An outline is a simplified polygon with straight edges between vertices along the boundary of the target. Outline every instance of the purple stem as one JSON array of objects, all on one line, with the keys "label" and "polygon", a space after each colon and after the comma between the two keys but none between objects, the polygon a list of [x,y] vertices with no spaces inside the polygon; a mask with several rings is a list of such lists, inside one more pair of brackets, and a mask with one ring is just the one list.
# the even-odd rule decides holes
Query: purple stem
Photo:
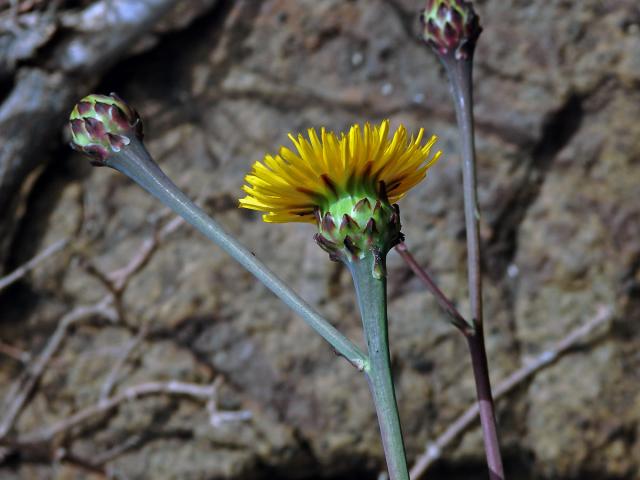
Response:
[{"label": "purple stem", "polygon": [[467,336],[475,380],[486,454],[491,480],[504,480],[505,478],[497,431],[494,407],[485,346],[483,322],[481,255],[479,229],[479,220],[480,216],[477,198],[476,164],[474,134],[472,74],[472,56],[466,59],[456,59],[454,55],[440,56],[449,77],[461,142],[465,220],[466,229],[468,276],[470,303],[472,315],[473,334]]}]

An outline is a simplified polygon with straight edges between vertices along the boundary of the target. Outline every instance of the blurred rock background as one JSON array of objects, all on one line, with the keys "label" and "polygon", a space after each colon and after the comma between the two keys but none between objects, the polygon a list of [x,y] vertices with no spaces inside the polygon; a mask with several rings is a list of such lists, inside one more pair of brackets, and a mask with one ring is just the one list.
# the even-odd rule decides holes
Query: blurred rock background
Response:
[{"label": "blurred rock background", "polygon": [[[467,310],[464,235],[456,129],[446,79],[434,56],[418,41],[417,0],[110,0],[0,0],[0,278],[56,242],[67,240],[65,246],[0,293],[0,420],[15,406],[15,381],[27,381],[36,361],[70,311],[108,299],[118,276],[103,276],[143,257],[115,300],[71,324],[0,442],[0,478],[230,479],[374,479],[385,466],[374,413],[363,378],[241,268],[189,228],[171,222],[171,216],[122,175],[96,168],[68,149],[64,122],[75,100],[88,93],[116,91],[136,107],[145,121],[147,147],[175,181],[340,328],[360,341],[359,321],[348,274],[314,245],[309,225],[263,225],[258,215],[235,208],[243,177],[254,161],[288,141],[286,135],[315,125],[340,130],[355,122],[390,120],[439,135],[444,158],[401,204],[407,244],[462,309]],[[640,132],[640,8],[636,0],[582,1],[477,0],[484,29],[475,60],[477,135],[485,259],[488,350],[495,383],[607,307],[614,313],[607,327],[501,400],[498,405],[504,455],[511,480],[640,479]],[[464,342],[394,252],[389,257],[391,337],[399,402],[411,462],[473,402],[474,390]],[[139,384],[173,381],[209,386],[217,378],[216,403],[181,395],[150,395],[128,400],[48,435],[30,436]],[[425,479],[486,479],[480,432],[476,425],[443,452]],[[249,413],[252,418],[210,423],[212,405],[224,412]]]}]

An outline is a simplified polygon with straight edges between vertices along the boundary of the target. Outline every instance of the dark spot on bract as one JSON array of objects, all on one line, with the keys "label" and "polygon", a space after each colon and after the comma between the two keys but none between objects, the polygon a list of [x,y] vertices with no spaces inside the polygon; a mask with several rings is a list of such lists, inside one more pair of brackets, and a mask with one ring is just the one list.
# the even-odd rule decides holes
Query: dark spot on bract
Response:
[{"label": "dark spot on bract", "polygon": [[91,110],[92,104],[88,102],[82,101],[77,104],[77,109],[79,113],[79,114],[83,115],[87,113]]},{"label": "dark spot on bract", "polygon": [[103,124],[98,120],[90,117],[84,118],[84,125],[88,134],[92,137],[101,139],[104,138],[106,132]]},{"label": "dark spot on bract", "polygon": [[82,135],[87,133],[84,127],[84,121],[80,119],[75,119],[70,121],[70,126],[72,131],[74,135]]},{"label": "dark spot on bract", "polygon": [[110,105],[100,102],[96,102],[95,105],[95,110],[98,114],[106,116],[108,115]]}]

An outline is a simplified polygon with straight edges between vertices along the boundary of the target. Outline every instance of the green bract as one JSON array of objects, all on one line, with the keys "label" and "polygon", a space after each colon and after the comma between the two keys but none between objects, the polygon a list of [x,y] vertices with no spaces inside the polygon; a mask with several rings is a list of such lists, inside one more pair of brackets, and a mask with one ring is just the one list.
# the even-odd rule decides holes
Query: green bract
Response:
[{"label": "green bract", "polygon": [[323,214],[317,211],[319,232],[314,236],[317,242],[330,256],[334,260],[347,263],[363,259],[369,255],[375,260],[371,272],[378,278],[384,275],[384,259],[389,250],[402,241],[403,236],[401,232],[400,214],[397,204],[391,205],[385,195],[361,198],[345,197],[331,204],[327,212]]}]

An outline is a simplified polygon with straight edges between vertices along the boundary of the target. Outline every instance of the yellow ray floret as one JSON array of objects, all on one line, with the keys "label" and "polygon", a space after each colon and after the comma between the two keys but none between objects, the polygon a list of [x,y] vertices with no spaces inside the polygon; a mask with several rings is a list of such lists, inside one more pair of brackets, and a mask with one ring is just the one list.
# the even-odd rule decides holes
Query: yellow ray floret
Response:
[{"label": "yellow ray floret", "polygon": [[424,130],[420,130],[416,136],[409,137],[405,128],[401,125],[389,139],[389,120],[384,120],[378,127],[369,124],[352,126],[347,134],[338,135],[322,128],[319,136],[315,129],[308,129],[308,137],[289,135],[296,151],[282,146],[278,155],[266,155],[262,162],[255,162],[252,172],[245,177],[246,184],[242,188],[248,195],[240,200],[240,207],[266,212],[262,219],[266,222],[316,222],[315,211],[325,212],[332,203],[348,197],[377,199],[387,195],[390,203],[394,203],[404,196],[406,192],[425,178],[426,172],[438,159],[440,151],[430,157],[430,151],[437,138],[433,136],[423,145]]}]

